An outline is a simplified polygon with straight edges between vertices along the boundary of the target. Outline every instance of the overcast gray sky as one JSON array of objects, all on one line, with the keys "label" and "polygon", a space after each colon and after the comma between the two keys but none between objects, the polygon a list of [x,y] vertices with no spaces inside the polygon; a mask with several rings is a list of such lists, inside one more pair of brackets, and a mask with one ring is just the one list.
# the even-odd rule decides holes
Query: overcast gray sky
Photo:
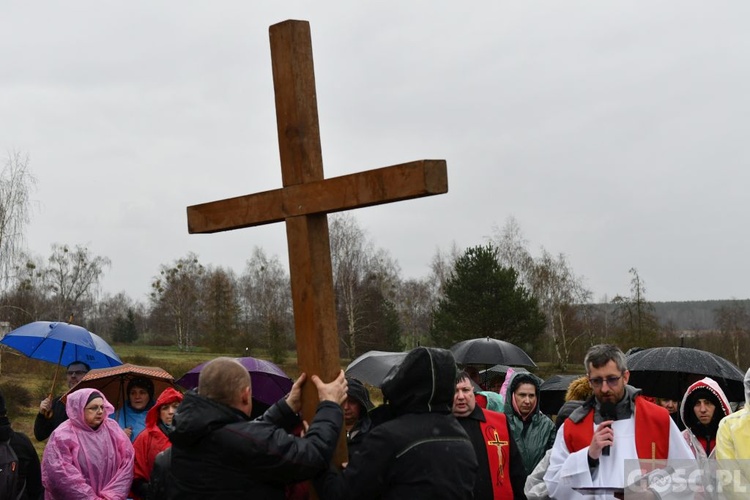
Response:
[{"label": "overcast gray sky", "polygon": [[287,262],[284,224],[211,235],[187,235],[185,206],[281,187],[267,27],[288,18],[311,21],[325,174],[329,177],[425,158],[442,158],[448,161],[449,194],[352,212],[375,245],[389,250],[407,278],[425,277],[435,250],[478,245],[511,215],[518,220],[535,254],[539,246],[566,256],[597,297],[628,293],[630,267],[637,267],[652,301],[750,297],[747,219],[750,153],[746,122],[750,116],[750,3],[689,1],[625,2],[380,1],[376,2],[224,1],[210,2],[108,1],[36,2],[4,1],[0,18],[0,154],[13,149],[28,153],[39,185],[32,197],[38,202],[26,235],[31,252],[47,257],[52,243],[82,244],[113,261],[104,281],[105,291],[144,300],[159,266],[196,251],[201,262],[241,270],[255,245]]}]

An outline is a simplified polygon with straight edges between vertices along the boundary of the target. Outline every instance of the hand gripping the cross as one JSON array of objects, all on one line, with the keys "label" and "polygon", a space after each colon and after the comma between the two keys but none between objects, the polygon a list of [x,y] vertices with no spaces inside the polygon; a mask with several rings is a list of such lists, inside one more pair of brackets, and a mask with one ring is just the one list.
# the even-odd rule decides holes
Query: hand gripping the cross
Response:
[{"label": "hand gripping the cross", "polygon": [[[348,387],[343,370],[341,370],[336,378],[331,383],[325,383],[316,375],[312,375],[312,381],[316,386],[318,393],[318,397],[320,401],[331,401],[341,406],[346,398]],[[286,399],[287,403],[296,414],[301,410],[302,404],[302,387],[306,379],[306,374],[302,373],[294,383],[290,392]]]}]

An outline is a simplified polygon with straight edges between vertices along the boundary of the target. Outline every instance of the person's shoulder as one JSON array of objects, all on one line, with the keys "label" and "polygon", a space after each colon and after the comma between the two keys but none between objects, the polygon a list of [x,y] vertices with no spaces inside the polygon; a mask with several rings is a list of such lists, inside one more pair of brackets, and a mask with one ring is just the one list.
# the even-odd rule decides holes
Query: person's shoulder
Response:
[{"label": "person's shoulder", "polygon": [[152,428],[146,427],[143,431],[139,433],[137,437],[133,441],[133,447],[144,446],[148,446],[148,445],[152,439],[152,433],[154,429]]},{"label": "person's shoulder", "polygon": [[508,415],[501,411],[495,411],[484,408],[480,408],[482,414],[486,420],[502,420],[507,421]]},{"label": "person's shoulder", "polygon": [[578,424],[584,420],[594,408],[594,403],[593,398],[590,398],[587,400],[572,411],[568,417],[562,425],[565,425],[571,422],[570,426]]},{"label": "person's shoulder", "polygon": [[747,409],[743,408],[742,410],[732,413],[724,417],[720,421],[720,426],[732,425],[732,426],[747,422],[750,425],[750,413]]},{"label": "person's shoulder", "polygon": [[533,415],[532,420],[537,422],[541,425],[546,426],[550,425],[554,426],[554,422],[545,414],[540,411],[538,411]]},{"label": "person's shoulder", "polygon": [[111,434],[115,438],[119,440],[125,439],[130,444],[130,439],[117,422],[111,419],[104,419],[100,427],[100,429]]},{"label": "person's shoulder", "polygon": [[10,439],[10,444],[14,449],[21,448],[34,449],[33,443],[29,437],[25,433],[13,430]]},{"label": "person's shoulder", "polygon": [[637,405],[639,402],[641,407],[648,411],[651,411],[670,414],[668,410],[662,406],[656,403],[647,397],[640,393],[639,393],[634,396],[634,399]]},{"label": "person's shoulder", "polygon": [[54,447],[67,446],[64,444],[69,442],[74,444],[78,442],[76,435],[76,429],[70,420],[66,420],[53,430],[48,439],[45,449],[48,447]]},{"label": "person's shoulder", "polygon": [[10,434],[10,441],[13,442],[27,442],[31,443],[31,441],[29,437],[23,432],[12,429],[11,433]]},{"label": "person's shoulder", "polygon": [[415,432],[419,433],[423,429],[432,428],[436,426],[440,426],[445,425],[445,422],[454,422],[459,425],[457,420],[451,414],[431,413],[427,412],[425,413],[411,413],[401,414],[372,427],[369,434],[377,433],[383,435],[397,435],[402,434],[409,435]]},{"label": "person's shoulder", "polygon": [[61,423],[54,429],[50,435],[51,439],[55,434],[60,435],[67,433],[74,432],[75,427],[69,418]]}]

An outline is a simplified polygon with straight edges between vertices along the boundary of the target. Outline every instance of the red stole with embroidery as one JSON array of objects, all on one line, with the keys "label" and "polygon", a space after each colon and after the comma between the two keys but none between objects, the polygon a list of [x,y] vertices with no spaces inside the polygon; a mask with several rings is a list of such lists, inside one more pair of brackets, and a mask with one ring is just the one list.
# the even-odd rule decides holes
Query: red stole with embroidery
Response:
[{"label": "red stole with embroidery", "polygon": [[510,477],[509,463],[510,459],[510,438],[505,414],[482,409],[486,422],[479,422],[485,444],[490,469],[489,473],[493,488],[494,498],[513,498],[513,492]]},{"label": "red stole with embroidery", "polygon": [[[640,397],[635,397],[635,443],[638,458],[642,460],[667,459],[669,451],[670,416],[667,410]],[[594,431],[594,408],[578,423],[568,420],[564,423],[564,435],[566,446],[571,454],[590,445]]]}]

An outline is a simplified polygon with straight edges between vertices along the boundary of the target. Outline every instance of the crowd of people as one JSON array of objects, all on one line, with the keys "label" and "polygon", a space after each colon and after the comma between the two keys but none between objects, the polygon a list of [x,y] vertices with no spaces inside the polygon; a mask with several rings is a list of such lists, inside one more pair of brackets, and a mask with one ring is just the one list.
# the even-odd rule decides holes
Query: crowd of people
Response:
[{"label": "crowd of people", "polygon": [[[450,350],[424,347],[414,348],[381,384],[384,403],[374,408],[367,387],[342,373],[328,383],[313,374],[309,379],[317,391],[318,405],[312,422],[301,421],[302,388],[309,378],[304,372],[293,384],[290,393],[254,419],[251,379],[246,369],[233,358],[215,358],[201,371],[197,389],[183,394],[171,387],[156,395],[151,380],[135,378],[128,385],[125,406],[118,412],[100,391],[86,388],[69,392],[65,402],[58,397],[42,400],[33,430],[36,440],[47,441],[41,463],[28,437],[12,429],[0,394],[0,463],[0,493],[11,487],[13,499],[309,499],[312,486],[320,499],[472,499],[747,498],[750,486],[745,460],[750,459],[750,415],[746,409],[735,412],[718,382],[706,377],[691,384],[680,401],[653,399],[629,384],[627,358],[617,346],[604,344],[591,347],[584,360],[586,375],[572,382],[554,421],[540,410],[540,379],[528,372],[513,372],[502,384],[496,380],[484,390],[475,383],[473,370],[459,371]],[[72,389],[88,370],[86,363],[76,362],[67,367],[67,383]],[[332,463],[342,432],[348,446],[348,457],[344,463]],[[750,401],[750,369],[745,376],[745,398]]]}]

